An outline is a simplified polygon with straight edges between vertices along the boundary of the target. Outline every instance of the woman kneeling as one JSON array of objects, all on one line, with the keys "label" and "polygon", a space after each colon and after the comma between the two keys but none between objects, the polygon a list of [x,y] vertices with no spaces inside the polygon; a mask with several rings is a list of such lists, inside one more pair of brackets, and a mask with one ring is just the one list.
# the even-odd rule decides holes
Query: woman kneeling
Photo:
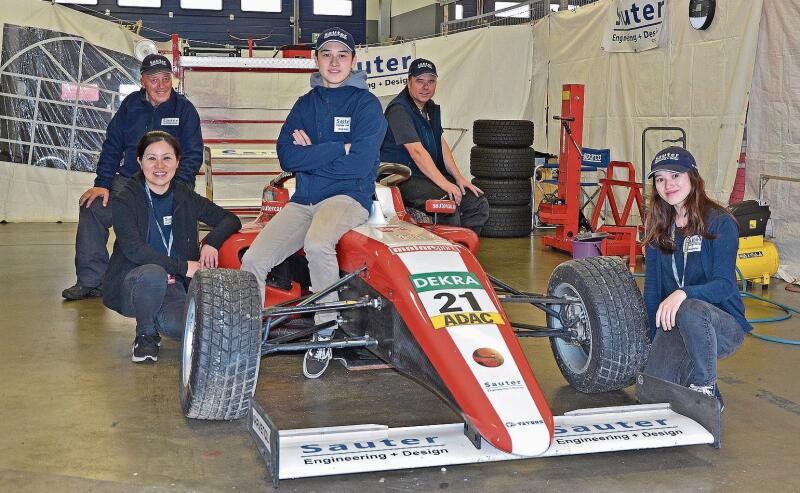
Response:
[{"label": "woman kneeling", "polygon": [[670,147],[657,154],[652,163],[650,175],[653,179],[656,192],[651,199],[647,218],[645,299],[649,318],[650,336],[653,342],[645,373],[692,389],[718,399],[723,404],[717,385],[717,360],[730,356],[743,342],[745,332],[753,329],[744,317],[744,306],[739,295],[735,275],[735,266],[738,243],[738,225],[728,211],[707,196],[693,156],[681,147]]},{"label": "woman kneeling", "polygon": [[[168,132],[153,131],[144,135],[137,145],[137,157],[141,169],[114,201],[113,223],[116,239],[103,286],[103,301],[106,306],[128,317],[136,317],[136,335],[132,350],[132,360],[136,363],[157,360],[161,334],[180,340],[183,335],[183,313],[189,279],[200,269],[217,267],[219,248],[226,239],[241,227],[240,219],[195,192],[185,184],[173,180],[180,161],[181,151],[179,142]],[[213,227],[200,249],[198,238],[198,220]]]}]

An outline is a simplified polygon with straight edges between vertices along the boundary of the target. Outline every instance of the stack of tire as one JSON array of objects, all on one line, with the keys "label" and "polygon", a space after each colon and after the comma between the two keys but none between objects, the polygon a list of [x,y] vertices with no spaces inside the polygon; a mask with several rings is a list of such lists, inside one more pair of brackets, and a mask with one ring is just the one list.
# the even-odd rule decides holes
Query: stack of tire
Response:
[{"label": "stack of tire", "polygon": [[473,141],[475,145],[471,151],[471,173],[474,177],[472,183],[483,190],[490,206],[489,218],[482,231],[481,236],[490,237],[520,237],[530,235],[532,220],[532,207],[531,180],[534,168],[535,151],[531,146],[533,142],[533,122],[525,120],[475,120],[473,127]]}]

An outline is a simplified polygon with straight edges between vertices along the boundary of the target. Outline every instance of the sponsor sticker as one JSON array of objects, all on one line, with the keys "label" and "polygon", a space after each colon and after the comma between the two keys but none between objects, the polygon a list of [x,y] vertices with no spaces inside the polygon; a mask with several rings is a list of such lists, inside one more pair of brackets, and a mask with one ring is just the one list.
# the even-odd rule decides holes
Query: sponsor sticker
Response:
[{"label": "sponsor sticker", "polygon": [[503,320],[499,313],[493,312],[459,312],[457,313],[451,313],[432,316],[431,319],[434,329],[439,329],[449,327],[468,325],[495,324],[502,324]]},{"label": "sponsor sticker", "polygon": [[178,126],[180,121],[180,118],[162,118],[161,123],[162,126]]},{"label": "sponsor sticker", "polygon": [[442,252],[446,251],[451,252],[455,252],[459,250],[453,245],[446,245],[412,245],[391,247],[390,251],[395,254],[418,252]]},{"label": "sponsor sticker", "polygon": [[334,117],[334,132],[338,133],[343,132],[350,132],[351,124],[351,117]]},{"label": "sponsor sticker", "polygon": [[410,276],[411,281],[416,291],[419,292],[457,288],[483,289],[481,284],[475,275],[469,272],[438,272],[436,273],[415,274]]},{"label": "sponsor sticker", "polygon": [[501,366],[504,362],[504,357],[500,352],[492,348],[477,348],[472,354],[473,360],[480,365],[489,368],[493,368]]}]

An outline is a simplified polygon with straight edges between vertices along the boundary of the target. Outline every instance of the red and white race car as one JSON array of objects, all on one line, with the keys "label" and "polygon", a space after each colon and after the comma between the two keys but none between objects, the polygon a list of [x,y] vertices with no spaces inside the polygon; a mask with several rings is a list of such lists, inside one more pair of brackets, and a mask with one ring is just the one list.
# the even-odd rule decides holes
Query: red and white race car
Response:
[{"label": "red and white race car", "polygon": [[[254,276],[239,270],[240,259],[262,227],[289,201],[293,183],[291,175],[282,175],[265,187],[262,214],[225,243],[220,251],[221,269],[200,271],[189,288],[182,362],[180,398],[185,415],[195,419],[236,419],[250,413],[251,428],[276,482],[280,478],[416,466],[412,463],[378,464],[372,469],[347,469],[357,462],[360,468],[370,461],[353,461],[335,468],[328,463],[315,472],[308,468],[310,457],[324,449],[325,432],[313,439],[299,430],[276,430],[261,406],[251,406],[262,355],[321,347],[366,349],[385,362],[435,392],[463,417],[463,435],[479,454],[462,462],[655,447],[692,443],[719,443],[719,426],[696,414],[713,415],[712,400],[698,402],[699,394],[638,374],[647,357],[646,314],[641,294],[626,266],[615,257],[596,257],[562,263],[553,271],[546,294],[521,292],[485,273],[475,256],[479,238],[465,228],[416,223],[403,206],[397,183],[409,177],[408,167],[386,164],[380,168],[375,205],[367,223],[343,235],[337,249],[342,279],[321,292],[309,294],[307,270],[301,251],[272,271],[266,290],[266,307],[262,307]],[[567,381],[581,392],[605,392],[628,387],[638,378],[647,385],[637,394],[641,402],[673,402],[673,409],[630,406],[554,418],[519,343],[517,337],[549,337],[557,364]],[[604,421],[625,413],[634,424],[624,430],[676,423],[683,417],[673,411],[677,399],[679,411],[703,422],[707,432],[690,418],[679,433],[658,442],[652,429],[642,432],[650,441],[608,440],[598,449],[598,440],[564,440]],[[308,342],[309,336],[329,325],[315,326],[301,315],[332,309],[340,313],[339,328],[330,342]],[[502,305],[509,303],[527,303],[546,311],[547,327],[509,321]],[[331,290],[339,290],[340,303],[315,303]],[[412,443],[426,445],[423,438],[385,439],[384,444]],[[427,456],[423,466],[457,462],[452,453],[438,462]],[[438,201],[427,208],[430,214],[450,208]],[[297,454],[295,469],[286,449],[294,446]],[[613,426],[593,431],[615,434]],[[377,429],[378,436],[391,436],[387,430]],[[366,431],[360,428],[353,432],[362,437]]]}]

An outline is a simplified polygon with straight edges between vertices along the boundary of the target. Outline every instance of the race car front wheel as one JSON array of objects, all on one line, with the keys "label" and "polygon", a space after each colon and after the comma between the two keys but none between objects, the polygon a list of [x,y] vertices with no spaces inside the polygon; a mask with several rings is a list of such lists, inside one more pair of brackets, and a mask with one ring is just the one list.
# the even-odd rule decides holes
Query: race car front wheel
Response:
[{"label": "race car front wheel", "polygon": [[551,346],[559,369],[571,386],[584,393],[596,393],[621,389],[633,384],[636,373],[643,369],[648,351],[646,313],[642,296],[633,277],[618,257],[591,257],[562,263],[554,270],[549,283],[548,294],[558,297],[568,297],[580,302],[560,305],[560,317],[548,315],[548,325],[552,328],[567,328],[573,334],[569,339],[551,338]]},{"label": "race car front wheel", "polygon": [[244,271],[221,269],[210,269],[197,272],[190,285],[186,304],[184,338],[182,348],[180,379],[180,399],[183,413],[190,418],[216,420],[231,420],[245,416],[249,410],[257,379],[261,353],[261,318],[262,310],[257,282],[252,274]]}]

